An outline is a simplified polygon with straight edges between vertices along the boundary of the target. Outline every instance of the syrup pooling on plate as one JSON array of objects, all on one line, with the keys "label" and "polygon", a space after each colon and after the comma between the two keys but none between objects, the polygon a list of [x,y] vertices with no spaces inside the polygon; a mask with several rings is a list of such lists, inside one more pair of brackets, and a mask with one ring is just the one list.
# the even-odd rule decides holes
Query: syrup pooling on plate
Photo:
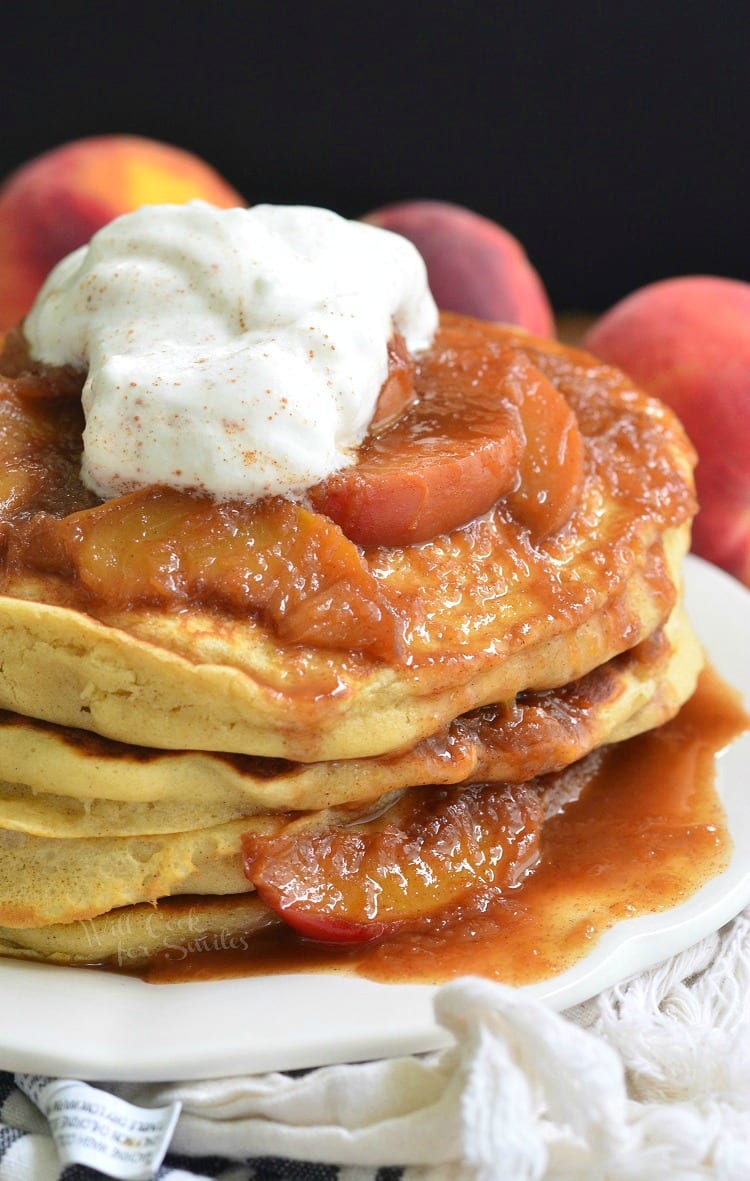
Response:
[{"label": "syrup pooling on plate", "polygon": [[[418,930],[411,926],[367,944],[333,945],[306,940],[281,923],[253,937],[251,949],[232,952],[209,938],[170,949],[142,973],[149,981],[162,982],[301,971],[349,971],[380,982],[440,982],[462,974],[481,974],[520,986],[560,974],[589,953],[603,933],[620,921],[669,909],[686,900],[727,866],[732,850],[723,808],[715,788],[715,756],[750,723],[738,694],[709,668],[702,674],[697,692],[671,723],[599,751],[554,777],[548,806],[554,811],[541,830],[538,865],[513,888],[486,895],[427,919]],[[191,900],[183,898],[176,907],[189,907]]]}]

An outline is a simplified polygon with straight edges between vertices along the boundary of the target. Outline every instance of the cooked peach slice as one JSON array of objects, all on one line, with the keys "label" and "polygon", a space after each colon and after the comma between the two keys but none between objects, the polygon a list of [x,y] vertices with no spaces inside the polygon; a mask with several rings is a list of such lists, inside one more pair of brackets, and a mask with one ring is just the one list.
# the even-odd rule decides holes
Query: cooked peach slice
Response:
[{"label": "cooked peach slice", "polygon": [[414,384],[415,366],[404,339],[397,331],[388,343],[388,375],[380,391],[370,427],[373,434],[382,431],[399,417],[416,397]]},{"label": "cooked peach slice", "polygon": [[375,820],[346,827],[338,825],[317,828],[293,821],[275,835],[246,834],[243,840],[245,872],[264,902],[302,935],[323,941],[360,942],[378,938],[398,927],[421,920],[453,906],[466,903],[482,891],[508,889],[517,883],[537,859],[541,809],[540,797],[530,785],[510,787],[504,784],[453,788],[413,788]]},{"label": "cooked peach slice", "polygon": [[585,446],[574,415],[565,398],[520,348],[499,348],[491,335],[483,335],[474,321],[464,325],[457,317],[444,317],[435,345],[417,362],[414,384],[417,398],[390,426],[373,431],[360,449],[356,463],[333,474],[310,491],[314,507],[337,522],[347,536],[362,546],[401,546],[423,542],[467,524],[504,497],[518,523],[527,528],[534,543],[556,533],[570,517],[581,495]]},{"label": "cooked peach slice", "polygon": [[238,612],[259,612],[288,642],[363,651],[384,659],[399,659],[403,624],[356,548],[331,521],[279,497],[249,505],[217,502],[154,486],[60,520],[40,513],[23,532],[24,558],[36,568],[74,576],[81,589],[115,609],[147,604],[218,603]]},{"label": "cooked peach slice", "polygon": [[53,502],[63,513],[92,502],[89,494],[82,488],[78,477],[83,419],[80,404],[76,401],[43,396],[38,378],[11,379],[0,376],[0,520],[5,523],[25,517]]},{"label": "cooked peach slice", "polygon": [[520,461],[518,487],[505,498],[515,518],[529,529],[533,541],[538,542],[558,531],[569,519],[580,498],[584,474],[584,448],[583,439],[574,414],[564,397],[521,351],[515,351],[504,378],[504,392],[517,405],[527,442]]},{"label": "cooked peach slice", "polygon": [[401,546],[422,542],[460,527],[488,510],[515,485],[524,441],[519,412],[502,390],[506,361],[483,348],[469,344],[458,359],[443,332],[435,348],[418,362],[415,379],[417,399],[389,428],[370,435],[361,448],[356,463],[333,474],[310,491],[314,507],[337,522],[348,537],[364,547]]}]

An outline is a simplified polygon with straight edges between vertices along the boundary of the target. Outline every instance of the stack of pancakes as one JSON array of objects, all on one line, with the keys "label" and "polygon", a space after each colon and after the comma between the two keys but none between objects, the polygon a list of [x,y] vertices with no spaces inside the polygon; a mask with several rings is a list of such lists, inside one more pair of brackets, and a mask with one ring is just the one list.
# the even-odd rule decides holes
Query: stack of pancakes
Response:
[{"label": "stack of pancakes", "polygon": [[[703,658],[681,608],[681,569],[693,513],[692,448],[670,412],[584,353],[494,326],[494,338],[525,353],[569,400],[585,442],[585,482],[569,522],[552,537],[534,544],[503,502],[463,528],[415,546],[367,551],[366,563],[403,612],[406,656],[390,662],[355,651],[286,644],[266,621],[201,607],[176,611],[140,606],[90,614],[70,602],[60,581],[7,564],[0,600],[0,953],[69,963],[155,955],[162,947],[209,931],[252,933],[277,919],[256,896],[243,862],[242,835],[278,833],[288,825],[358,825],[415,786],[520,783],[558,772],[596,748],[664,723],[692,693]],[[190,907],[170,904],[176,896],[190,896]]]}]

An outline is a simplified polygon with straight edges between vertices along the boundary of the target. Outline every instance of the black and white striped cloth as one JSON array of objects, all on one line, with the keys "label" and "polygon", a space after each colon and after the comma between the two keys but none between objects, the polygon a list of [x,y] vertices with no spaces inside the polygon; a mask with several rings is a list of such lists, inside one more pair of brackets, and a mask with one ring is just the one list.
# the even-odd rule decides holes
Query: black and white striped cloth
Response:
[{"label": "black and white striped cloth", "polygon": [[[13,1073],[0,1071],[0,1181],[103,1181],[106,1175],[87,1166],[77,1165],[61,1166],[43,1116],[16,1086]],[[216,1156],[190,1157],[170,1152],[154,1177],[154,1181],[403,1181],[404,1170],[394,1167],[377,1168],[341,1167],[331,1164],[303,1162],[279,1157],[262,1157],[239,1162]]]}]

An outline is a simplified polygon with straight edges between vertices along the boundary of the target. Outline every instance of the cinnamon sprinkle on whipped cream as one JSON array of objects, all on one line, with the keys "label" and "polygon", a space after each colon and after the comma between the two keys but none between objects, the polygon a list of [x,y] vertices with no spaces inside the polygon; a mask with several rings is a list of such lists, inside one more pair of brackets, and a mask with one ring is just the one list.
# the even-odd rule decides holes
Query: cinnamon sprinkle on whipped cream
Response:
[{"label": "cinnamon sprinkle on whipped cream", "polygon": [[368,428],[388,369],[388,341],[397,330],[413,354],[427,348],[437,328],[437,310],[428,288],[425,266],[414,246],[396,234],[316,208],[268,205],[222,210],[196,200],[185,205],[146,206],[107,225],[85,246],[62,260],[50,274],[23,326],[32,357],[47,364],[76,366],[88,372],[82,396],[86,422],[82,479],[104,500],[153,483],[200,491],[219,499],[253,500],[268,494],[297,495],[350,462]]}]

